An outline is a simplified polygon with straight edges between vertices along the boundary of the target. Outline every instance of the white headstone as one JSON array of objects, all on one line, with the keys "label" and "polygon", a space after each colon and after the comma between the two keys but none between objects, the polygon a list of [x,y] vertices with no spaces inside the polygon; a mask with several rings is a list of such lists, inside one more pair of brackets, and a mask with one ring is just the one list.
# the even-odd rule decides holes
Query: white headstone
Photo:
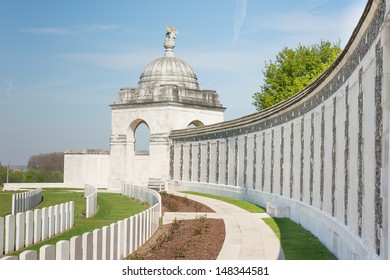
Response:
[{"label": "white headstone", "polygon": [[5,254],[7,254],[14,251],[15,241],[15,216],[13,215],[7,215],[5,218]]},{"label": "white headstone", "polygon": [[39,253],[39,259],[42,260],[55,260],[56,258],[56,251],[55,253],[56,246],[54,245],[45,245],[41,247],[40,246]]},{"label": "white headstone", "polygon": [[48,239],[49,235],[49,225],[48,212],[48,208],[44,207],[46,208],[42,208],[42,241]]},{"label": "white headstone", "polygon": [[17,211],[17,194],[13,194],[15,195],[12,195],[12,214],[15,215]]},{"label": "white headstone", "polygon": [[55,221],[54,208],[55,207],[52,206],[48,207],[48,223],[49,227],[48,232],[48,238],[50,238],[54,236],[55,234]]},{"label": "white headstone", "polygon": [[4,251],[4,218],[2,217],[0,217],[0,256],[2,256]]},{"label": "white headstone", "polygon": [[116,260],[117,258],[117,252],[118,234],[118,225],[115,223],[114,223],[110,225],[110,260]]},{"label": "white headstone", "polygon": [[139,225],[139,216],[137,213],[133,218],[133,235],[134,245],[133,250],[136,251],[138,249],[139,245],[139,238],[140,234]]},{"label": "white headstone", "polygon": [[61,205],[60,203],[60,232],[61,234],[64,230],[65,231],[66,222],[66,218],[65,205],[63,202]]},{"label": "white headstone", "polygon": [[110,258],[110,227],[106,226],[105,225],[102,229],[102,259],[105,260],[109,260]]},{"label": "white headstone", "polygon": [[70,242],[66,240],[63,240],[56,243],[56,260],[69,260],[70,256]]},{"label": "white headstone", "polygon": [[118,231],[117,254],[117,259],[119,259],[119,260],[123,258],[124,254],[123,248],[124,244],[124,222],[122,221],[118,221],[117,223],[118,227]]},{"label": "white headstone", "polygon": [[151,211],[149,208],[146,212],[146,240],[148,240],[150,238],[151,234]]},{"label": "white headstone", "polygon": [[63,224],[64,222],[63,228],[64,226],[64,231],[68,229],[68,222],[69,216],[68,218],[69,212],[68,214],[69,206],[68,208],[69,203],[68,202],[64,203],[64,207],[63,205],[65,216],[64,214],[64,219]]},{"label": "white headstone", "polygon": [[16,239],[15,250],[17,251],[25,246],[25,213],[23,212],[16,214]]},{"label": "white headstone", "polygon": [[74,225],[74,203],[72,200],[70,203],[70,208],[69,223],[69,228],[72,228]]},{"label": "white headstone", "polygon": [[130,238],[129,231],[130,223],[129,218],[125,218],[123,221],[124,225],[123,232],[124,236],[123,241],[123,256],[125,257],[129,255],[130,248],[129,250],[130,244]]},{"label": "white headstone", "polygon": [[82,259],[85,260],[92,260],[93,258],[93,235],[91,232],[87,232],[82,235],[82,250],[83,254]]},{"label": "white headstone", "polygon": [[25,240],[25,246],[27,247],[33,244],[34,232],[34,215],[33,211],[29,210],[30,211],[25,212],[25,235],[26,233]]},{"label": "white headstone", "polygon": [[19,259],[22,260],[37,260],[37,251],[33,250],[25,250],[27,251],[23,251],[19,256]]},{"label": "white headstone", "polygon": [[102,229],[95,229],[93,232],[93,259],[96,260],[102,260]]},{"label": "white headstone", "polygon": [[60,231],[61,216],[60,211],[60,205],[55,205],[54,208],[55,225],[54,230],[54,234],[57,235]]},{"label": "white headstone", "polygon": [[42,231],[42,216],[41,209],[35,209],[34,212],[34,244],[35,244],[41,241]]},{"label": "white headstone", "polygon": [[82,237],[80,236],[73,236],[70,240],[70,259],[73,260],[82,260],[83,255],[82,244]]},{"label": "white headstone", "polygon": [[129,250],[128,254],[130,255],[131,254],[135,251],[134,246],[134,241],[135,243],[134,236],[134,216],[133,216],[129,218],[129,230],[128,234],[129,238]]}]

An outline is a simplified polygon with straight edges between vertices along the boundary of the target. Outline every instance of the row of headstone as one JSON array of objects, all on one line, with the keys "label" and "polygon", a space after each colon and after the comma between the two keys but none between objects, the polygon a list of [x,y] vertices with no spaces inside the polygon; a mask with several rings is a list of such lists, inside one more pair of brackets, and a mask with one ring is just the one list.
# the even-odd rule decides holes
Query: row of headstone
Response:
[{"label": "row of headstone", "polygon": [[33,190],[21,193],[19,193],[12,195],[12,214],[15,215],[18,213],[25,212],[32,209],[36,207],[41,203],[42,199],[42,188],[38,188]]},{"label": "row of headstone", "polygon": [[160,212],[160,205],[157,204],[152,207],[138,214],[104,227],[100,229],[96,229],[92,232],[87,232],[80,236],[75,236],[70,239],[57,242],[56,245],[44,245],[39,250],[39,256],[37,251],[29,250],[25,251],[19,255],[19,258],[15,256],[8,256],[1,259],[0,260],[39,260],[119,260],[124,258],[132,253],[142,245],[155,233],[159,226]]},{"label": "row of headstone", "polygon": [[74,223],[74,201],[69,202],[39,209],[32,211],[22,212],[15,215],[7,215],[5,218],[0,216],[0,256],[11,253],[48,239],[65,231],[73,227]]},{"label": "row of headstone", "polygon": [[161,204],[161,197],[159,193],[154,190],[150,189],[146,187],[139,186],[135,186],[124,183],[121,188],[121,193],[122,195],[132,197],[139,200],[146,202],[151,206],[158,204],[162,205]]},{"label": "row of headstone", "polygon": [[98,194],[97,189],[96,187],[86,184],[84,186],[84,195],[86,202],[86,218],[90,218],[96,213],[98,208],[97,197]]}]

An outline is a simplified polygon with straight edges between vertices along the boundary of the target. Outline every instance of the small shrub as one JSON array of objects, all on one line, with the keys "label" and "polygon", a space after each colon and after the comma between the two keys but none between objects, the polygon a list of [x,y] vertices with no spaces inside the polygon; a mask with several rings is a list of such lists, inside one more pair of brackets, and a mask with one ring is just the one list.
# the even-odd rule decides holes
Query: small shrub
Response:
[{"label": "small shrub", "polygon": [[184,258],[185,258],[185,252],[186,252],[184,248],[181,248],[175,251],[175,259]]},{"label": "small shrub", "polygon": [[130,256],[131,261],[132,260],[144,260],[144,257],[140,254],[136,252],[134,253]]},{"label": "small shrub", "polygon": [[200,235],[203,233],[203,230],[201,226],[197,226],[193,231],[193,235],[195,236]]},{"label": "small shrub", "polygon": [[156,242],[156,244],[157,242],[156,247],[155,247],[152,249],[157,249],[162,247],[165,243],[171,241],[173,237],[171,236],[173,235],[169,235],[165,234],[157,238]]},{"label": "small shrub", "polygon": [[173,233],[177,231],[181,225],[181,221],[176,219],[177,218],[175,218],[171,225],[170,230],[171,233]]}]

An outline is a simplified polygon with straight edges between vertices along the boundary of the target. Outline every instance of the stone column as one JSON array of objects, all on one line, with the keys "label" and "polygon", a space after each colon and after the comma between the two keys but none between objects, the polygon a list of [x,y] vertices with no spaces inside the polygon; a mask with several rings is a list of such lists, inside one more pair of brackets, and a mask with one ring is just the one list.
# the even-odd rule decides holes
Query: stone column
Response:
[{"label": "stone column", "polygon": [[110,185],[112,189],[119,190],[122,184],[125,179],[127,165],[126,156],[126,135],[120,134],[115,135],[111,135],[110,144],[110,166],[109,177]]},{"label": "stone column", "polygon": [[150,138],[149,153],[149,178],[160,178],[164,180],[169,180],[169,168],[170,164],[169,159],[169,142],[168,135],[164,134],[151,134]]}]

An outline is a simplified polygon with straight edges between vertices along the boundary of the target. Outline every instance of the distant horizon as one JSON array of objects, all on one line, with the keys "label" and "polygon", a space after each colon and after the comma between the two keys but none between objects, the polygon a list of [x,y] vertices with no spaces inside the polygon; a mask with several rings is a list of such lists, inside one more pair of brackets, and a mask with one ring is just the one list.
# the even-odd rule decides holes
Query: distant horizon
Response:
[{"label": "distant horizon", "polygon": [[164,53],[163,42],[167,25],[174,25],[178,30],[174,55],[190,64],[198,78],[200,89],[216,90],[223,106],[227,108],[224,120],[230,120],[256,112],[252,97],[262,83],[262,71],[265,61],[274,60],[277,53],[284,47],[295,48],[298,44],[311,45],[324,40],[341,43],[341,48],[346,45],[366,5],[367,0],[323,0],[269,1],[237,0],[184,2],[178,0],[160,1],[146,0],[141,2],[121,0],[113,2],[87,0],[83,1],[72,0],[60,2],[46,0],[36,1],[2,1],[0,12],[0,33],[2,40],[0,47],[0,120],[0,163],[18,166],[26,166],[30,156],[42,153],[61,152],[70,149],[108,149],[111,130],[111,111],[109,105],[113,103],[120,88],[137,86],[140,75],[146,66]]}]

